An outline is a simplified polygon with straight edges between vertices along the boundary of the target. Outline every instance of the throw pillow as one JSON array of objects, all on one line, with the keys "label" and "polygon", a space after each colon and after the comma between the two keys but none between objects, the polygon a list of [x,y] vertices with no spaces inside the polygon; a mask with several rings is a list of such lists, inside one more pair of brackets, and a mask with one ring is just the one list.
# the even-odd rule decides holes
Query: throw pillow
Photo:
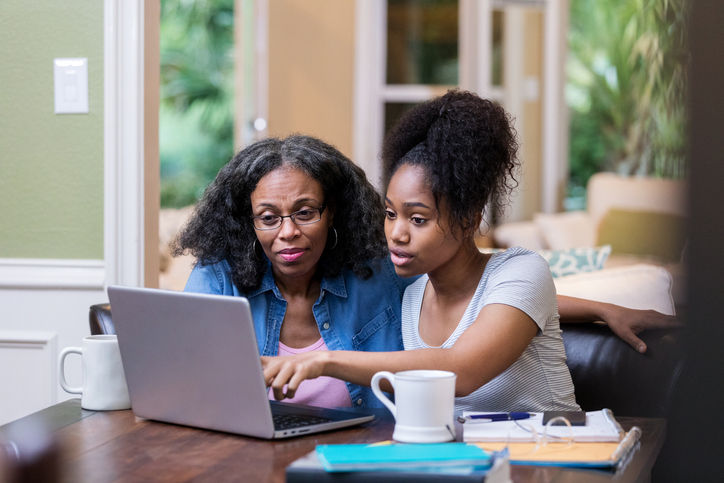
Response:
[{"label": "throw pillow", "polygon": [[611,246],[605,244],[605,246],[581,248],[575,248],[560,250],[541,250],[537,252],[548,262],[553,278],[594,271],[602,269],[606,260],[611,252]]},{"label": "throw pillow", "polygon": [[597,244],[611,244],[613,254],[626,254],[644,256],[651,256],[665,262],[680,262],[686,239],[685,218],[678,215],[645,211],[635,211],[619,209],[611,209],[604,216],[599,224]]},{"label": "throw pillow", "polygon": [[[537,252],[548,262],[553,278],[581,273],[594,271],[602,269],[611,251],[611,246],[600,246],[602,247],[576,248],[561,250],[538,250]],[[505,249],[485,248],[479,250],[484,253],[495,253],[503,251]]]},{"label": "throw pillow", "polygon": [[675,315],[675,307],[672,295],[672,277],[666,269],[658,266],[646,264],[633,265],[604,269],[596,272],[584,273],[555,279],[554,283],[558,294],[610,303],[636,309],[653,309],[668,315]]}]

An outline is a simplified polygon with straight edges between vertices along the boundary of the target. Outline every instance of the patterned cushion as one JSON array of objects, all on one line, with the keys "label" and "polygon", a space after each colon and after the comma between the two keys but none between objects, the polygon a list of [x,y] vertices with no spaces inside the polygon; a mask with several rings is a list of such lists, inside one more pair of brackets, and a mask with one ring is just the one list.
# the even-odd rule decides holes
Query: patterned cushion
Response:
[{"label": "patterned cushion", "polygon": [[594,271],[602,269],[604,264],[611,252],[611,245],[605,245],[597,247],[577,248],[554,250],[541,250],[537,252],[548,262],[553,278],[581,273]]},{"label": "patterned cushion", "polygon": [[[602,269],[604,264],[611,252],[611,245],[605,245],[598,247],[576,248],[553,250],[538,250],[537,252],[548,262],[553,278],[581,273],[590,272]],[[504,249],[495,249],[485,248],[479,250],[484,253],[493,253],[504,251]]]}]

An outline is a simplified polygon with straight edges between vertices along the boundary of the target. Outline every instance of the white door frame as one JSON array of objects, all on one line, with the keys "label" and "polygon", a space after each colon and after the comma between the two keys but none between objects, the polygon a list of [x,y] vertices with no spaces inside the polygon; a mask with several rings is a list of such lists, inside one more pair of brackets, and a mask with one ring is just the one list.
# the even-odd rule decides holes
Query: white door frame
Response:
[{"label": "white door frame", "polygon": [[[567,149],[568,125],[563,91],[565,79],[566,35],[568,28],[569,0],[557,0],[522,2],[499,0],[460,0],[461,15],[460,26],[460,86],[499,101],[507,95],[501,89],[492,87],[490,83],[490,35],[481,32],[491,30],[491,9],[517,4],[538,6],[543,9],[545,18],[544,32],[543,115],[543,151],[542,155],[543,171],[540,206],[542,212],[556,212],[560,206],[568,170]],[[417,99],[405,98],[402,90],[385,86],[386,0],[356,0],[356,29],[353,147],[354,160],[366,171],[368,177],[378,188],[381,175],[379,156],[383,133],[383,102],[391,100],[408,101]],[[417,86],[406,86],[404,92],[410,93]]]},{"label": "white door frame", "polygon": [[567,54],[567,39],[569,12],[569,0],[548,0],[544,12],[544,57],[542,131],[542,212],[553,213],[561,209],[568,176],[568,136],[569,124],[564,94],[565,82],[565,62]]},{"label": "white door frame", "polygon": [[104,0],[104,239],[105,285],[116,284],[144,286],[144,161],[144,2],[140,0]]}]

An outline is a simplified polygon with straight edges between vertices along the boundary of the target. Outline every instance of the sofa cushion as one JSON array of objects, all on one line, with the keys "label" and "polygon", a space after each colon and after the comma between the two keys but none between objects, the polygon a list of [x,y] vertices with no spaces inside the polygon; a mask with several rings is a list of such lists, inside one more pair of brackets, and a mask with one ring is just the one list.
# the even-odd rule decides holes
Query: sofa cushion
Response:
[{"label": "sofa cushion", "polygon": [[675,309],[672,293],[672,278],[669,272],[662,267],[645,264],[638,264],[613,268],[605,268],[596,272],[584,273],[554,279],[555,286],[558,294],[616,304],[626,307],[638,309],[653,309],[668,315],[675,315]]},{"label": "sofa cushion", "polygon": [[548,263],[553,277],[556,278],[581,273],[590,272],[602,269],[611,251],[611,247],[607,245],[599,247],[576,248],[557,250],[539,250],[538,252]]},{"label": "sofa cushion", "polygon": [[597,240],[598,244],[611,244],[613,254],[622,254],[648,256],[652,256],[664,262],[680,261],[686,238],[685,225],[685,218],[680,215],[647,211],[637,211],[613,208],[604,215],[598,227]]},{"label": "sofa cushion", "polygon": [[580,211],[572,211],[563,213],[547,214],[539,213],[534,216],[534,222],[540,231],[542,237],[548,249],[564,249],[580,247],[591,247],[595,245],[595,227],[590,216],[586,212]]},{"label": "sofa cushion", "polygon": [[539,227],[532,221],[525,221],[521,222],[512,222],[506,223],[496,226],[493,232],[494,241],[497,246],[504,247],[509,247],[518,246],[534,250],[542,249],[546,246],[541,234]]}]

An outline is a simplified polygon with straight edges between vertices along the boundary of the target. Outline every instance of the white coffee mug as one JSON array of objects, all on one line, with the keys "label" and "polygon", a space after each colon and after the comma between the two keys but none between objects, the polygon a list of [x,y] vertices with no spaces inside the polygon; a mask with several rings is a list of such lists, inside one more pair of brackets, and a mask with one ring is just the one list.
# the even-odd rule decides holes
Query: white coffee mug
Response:
[{"label": "white coffee mug", "polygon": [[[392,438],[397,441],[423,443],[442,442],[455,439],[454,414],[454,404],[456,375],[452,372],[435,370],[412,370],[394,373],[383,371],[376,373],[371,380],[371,386],[374,394],[392,412],[396,422]],[[394,389],[395,403],[391,402],[381,390],[379,386],[382,379],[387,379]]]},{"label": "white coffee mug", "polygon": [[[81,408],[92,410],[114,410],[127,409],[131,407],[130,400],[116,335],[91,335],[83,338],[82,347],[68,347],[62,350],[59,357],[59,379],[61,387],[68,393],[81,395]],[[64,368],[65,358],[72,353],[80,354],[82,358],[83,387],[70,387],[67,382]]]}]

